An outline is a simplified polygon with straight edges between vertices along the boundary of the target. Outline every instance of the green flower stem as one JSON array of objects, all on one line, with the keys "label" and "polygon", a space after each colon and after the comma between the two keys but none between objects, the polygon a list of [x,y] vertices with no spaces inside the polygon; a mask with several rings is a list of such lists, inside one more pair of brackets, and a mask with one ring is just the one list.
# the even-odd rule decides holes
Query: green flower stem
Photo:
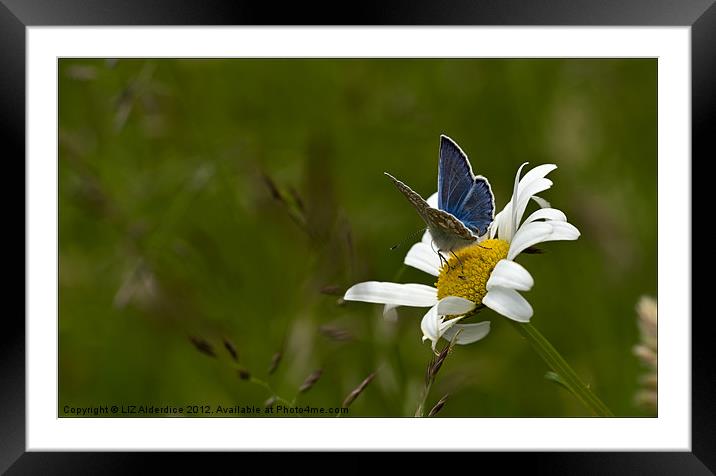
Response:
[{"label": "green flower stem", "polygon": [[545,337],[530,323],[520,323],[507,319],[513,326],[523,337],[527,339],[532,347],[552,370],[557,373],[568,390],[574,395],[588,408],[597,416],[610,417],[614,416],[607,406],[586,386],[575,372]]}]

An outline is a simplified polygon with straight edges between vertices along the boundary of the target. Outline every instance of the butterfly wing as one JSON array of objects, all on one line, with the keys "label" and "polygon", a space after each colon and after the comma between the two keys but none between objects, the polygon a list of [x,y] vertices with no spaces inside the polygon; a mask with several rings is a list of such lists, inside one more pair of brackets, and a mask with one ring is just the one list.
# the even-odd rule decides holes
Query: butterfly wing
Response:
[{"label": "butterfly wing", "polygon": [[429,228],[434,242],[440,250],[448,250],[455,249],[468,243],[476,240],[476,238],[467,227],[455,217],[450,214],[438,209],[430,207],[426,201],[409,187],[402,182],[386,172],[385,175],[389,177],[394,183],[400,192],[404,195],[417,211]]},{"label": "butterfly wing", "polygon": [[438,176],[438,208],[453,215],[471,231],[478,236],[484,235],[494,218],[494,197],[488,180],[481,176],[475,176],[466,155],[455,142],[445,135],[441,135],[440,142],[440,154]]},{"label": "butterfly wing", "polygon": [[427,224],[429,224],[430,217],[426,211],[431,208],[425,200],[408,186],[385,171],[385,175],[391,179],[398,189],[408,200]]}]

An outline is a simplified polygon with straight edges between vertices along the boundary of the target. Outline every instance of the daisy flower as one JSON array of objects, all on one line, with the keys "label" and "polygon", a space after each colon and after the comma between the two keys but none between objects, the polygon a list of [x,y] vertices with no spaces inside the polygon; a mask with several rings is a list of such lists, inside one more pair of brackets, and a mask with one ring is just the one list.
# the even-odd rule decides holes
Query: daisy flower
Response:
[{"label": "daisy flower", "polygon": [[[581,235],[576,227],[567,222],[566,215],[536,195],[552,187],[552,181],[545,176],[558,167],[553,164],[543,164],[532,169],[519,179],[525,163],[517,170],[512,197],[502,211],[496,215],[486,234],[474,244],[457,250],[449,256],[445,265],[433,247],[429,232],[425,233],[422,240],[411,247],[404,260],[405,264],[425,272],[437,278],[435,286],[371,281],[357,284],[346,291],[344,300],[385,304],[384,315],[390,317],[398,306],[429,307],[421,322],[423,341],[431,340],[433,350],[441,337],[450,341],[454,339],[457,344],[470,344],[483,338],[490,332],[490,322],[462,323],[463,319],[474,314],[483,307],[487,307],[508,318],[520,322],[528,322],[534,313],[531,305],[519,292],[531,290],[534,281],[529,272],[514,260],[520,253],[539,243],[558,240],[575,240]],[[530,200],[536,201],[540,208],[522,220]],[[431,207],[437,207],[437,193],[427,200]]]}]

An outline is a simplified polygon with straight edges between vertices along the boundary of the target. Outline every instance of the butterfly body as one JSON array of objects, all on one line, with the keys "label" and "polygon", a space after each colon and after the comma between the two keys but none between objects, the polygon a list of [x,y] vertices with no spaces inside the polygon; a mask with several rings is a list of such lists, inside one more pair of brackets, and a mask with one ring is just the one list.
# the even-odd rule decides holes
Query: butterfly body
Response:
[{"label": "butterfly body", "polygon": [[479,241],[486,235],[488,228],[494,217],[494,198],[489,183],[485,177],[474,175],[467,157],[455,142],[443,134],[440,139],[440,154],[438,172],[438,208],[433,208],[418,194],[402,182],[387,173],[386,174],[414,207],[429,229],[434,245],[439,251],[450,252]]}]

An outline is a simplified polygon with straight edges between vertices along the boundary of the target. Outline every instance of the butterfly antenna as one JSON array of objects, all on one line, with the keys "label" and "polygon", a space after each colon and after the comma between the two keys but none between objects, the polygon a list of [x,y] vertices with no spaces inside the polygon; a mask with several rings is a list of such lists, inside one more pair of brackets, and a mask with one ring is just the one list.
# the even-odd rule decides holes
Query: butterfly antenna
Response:
[{"label": "butterfly antenna", "polygon": [[418,234],[425,231],[426,229],[427,228],[422,228],[418,230],[417,230],[409,235],[398,243],[390,247],[391,251],[396,249],[404,244],[407,240],[412,239]]}]

